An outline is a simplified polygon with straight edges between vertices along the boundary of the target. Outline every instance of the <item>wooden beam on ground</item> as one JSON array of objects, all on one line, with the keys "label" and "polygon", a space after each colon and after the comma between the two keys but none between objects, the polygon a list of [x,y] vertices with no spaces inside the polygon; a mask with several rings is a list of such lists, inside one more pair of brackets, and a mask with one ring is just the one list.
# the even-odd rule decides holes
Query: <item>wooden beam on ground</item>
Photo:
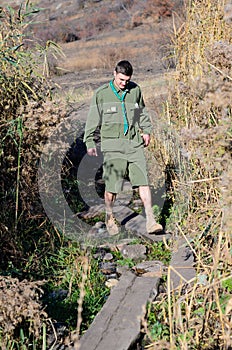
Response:
[{"label": "wooden beam on ground", "polygon": [[157,290],[159,281],[159,277],[147,277],[139,276],[129,271],[122,275],[117,285],[112,290],[110,295],[100,312],[98,313],[93,322],[85,334],[80,338],[79,350],[104,350],[108,349],[113,350],[128,350],[136,341],[140,335],[141,327],[141,323],[146,314],[146,306],[149,300],[153,300],[157,294]]}]

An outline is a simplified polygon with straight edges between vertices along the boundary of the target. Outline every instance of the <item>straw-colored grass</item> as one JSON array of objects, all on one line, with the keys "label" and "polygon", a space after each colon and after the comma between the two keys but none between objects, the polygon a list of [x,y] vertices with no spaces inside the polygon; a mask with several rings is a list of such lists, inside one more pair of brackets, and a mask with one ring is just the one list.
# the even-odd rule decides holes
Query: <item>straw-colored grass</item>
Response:
[{"label": "straw-colored grass", "polygon": [[[193,1],[186,6],[186,18],[180,29],[175,28],[173,41],[176,58],[176,73],[170,81],[170,97],[166,104],[166,116],[171,129],[170,134],[179,136],[166,138],[160,148],[164,155],[163,159],[175,165],[172,181],[174,197],[174,205],[170,222],[170,228],[179,235],[185,237],[195,256],[196,278],[191,284],[173,292],[170,287],[170,270],[168,274],[167,293],[162,300],[155,303],[155,311],[163,330],[163,335],[169,342],[164,349],[232,349],[232,320],[231,316],[232,292],[232,255],[231,250],[232,214],[232,196],[230,183],[231,175],[231,103],[232,89],[231,85],[232,67],[232,25],[224,21],[224,1],[207,0],[206,2]],[[155,338],[153,347],[158,349],[163,340]]]},{"label": "straw-colored grass", "polygon": [[[229,350],[232,346],[232,320],[231,316],[232,304],[232,276],[231,231],[232,233],[231,154],[232,131],[231,127],[232,27],[223,20],[225,1],[209,0],[204,1],[194,0],[186,4],[186,20],[180,28],[174,27],[173,45],[176,63],[176,72],[168,77],[170,86],[170,96],[164,103],[165,112],[155,123],[155,134],[150,147],[163,167],[170,172],[173,207],[167,222],[167,229],[184,238],[191,248],[195,256],[196,278],[191,284],[172,291],[170,284],[170,267],[167,276],[167,291],[149,308],[149,316],[154,313],[158,320],[149,323],[147,331],[150,340],[149,349],[218,349]],[[40,274],[41,257],[47,257],[50,248],[54,253],[56,236],[47,225],[37,196],[36,171],[42,144],[63,118],[67,116],[63,100],[59,99],[59,104],[49,103],[43,104],[41,100],[35,103],[29,103],[29,97],[34,95],[35,79],[31,75],[33,64],[28,56],[30,64],[20,66],[22,47],[16,49],[17,45],[7,41],[10,37],[15,40],[24,36],[6,36],[2,43],[6,45],[6,54],[1,60],[2,67],[10,78],[6,94],[6,100],[2,100],[2,117],[6,116],[2,123],[2,151],[1,156],[3,192],[7,195],[2,199],[1,240],[4,244],[2,260],[12,263],[9,259],[17,259],[25,244],[25,258],[21,258],[25,272],[25,261],[29,260],[26,268]],[[144,56],[151,51],[148,43],[135,48],[129,45],[135,36],[129,29],[123,36],[107,36],[65,44],[66,59],[59,62],[60,70],[77,71],[88,69],[101,68],[112,68],[112,62],[125,55],[130,59],[143,52]],[[166,91],[166,80],[156,79],[141,83],[149,107],[156,111],[155,101]],[[81,291],[88,282],[87,274],[88,261],[84,260]],[[91,91],[83,88],[75,101],[81,101],[89,98]],[[19,74],[19,81],[12,80],[18,75],[12,75],[15,61],[26,75]],[[79,300],[79,322],[76,327],[80,332],[83,294]],[[23,91],[19,82],[24,86],[26,78],[33,84]],[[146,39],[156,40],[151,31],[146,34]],[[17,93],[21,98],[20,103],[15,105],[19,98],[11,98]],[[143,38],[142,32],[136,40]],[[70,91],[69,103],[73,97]],[[155,333],[150,332],[155,325]],[[29,257],[28,249],[33,251]],[[20,73],[19,69],[15,69],[15,73]],[[12,271],[17,272],[12,264]],[[12,51],[15,56],[12,62]],[[60,241],[63,239],[56,233]]]},{"label": "straw-colored grass", "polygon": [[[140,33],[136,34],[130,31],[123,31],[123,36],[119,32],[114,35],[105,35],[99,36],[90,40],[83,40],[60,45],[66,53],[66,57],[57,64],[62,70],[75,71],[89,70],[98,68],[102,69],[107,68],[112,68],[112,65],[118,60],[126,57],[133,62],[138,56],[150,54],[151,50],[150,43],[156,39],[152,32]],[[136,47],[134,46],[135,36],[138,43],[144,42]]]}]

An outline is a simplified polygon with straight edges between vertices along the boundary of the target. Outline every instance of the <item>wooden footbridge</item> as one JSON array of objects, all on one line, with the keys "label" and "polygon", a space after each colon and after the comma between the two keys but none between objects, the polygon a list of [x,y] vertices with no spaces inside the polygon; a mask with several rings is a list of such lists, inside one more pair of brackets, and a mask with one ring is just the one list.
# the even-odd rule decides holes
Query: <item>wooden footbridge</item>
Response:
[{"label": "wooden footbridge", "polygon": [[[121,275],[117,285],[111,289],[111,293],[103,307],[97,315],[89,328],[81,338],[79,344],[75,349],[84,350],[128,350],[133,348],[141,334],[141,329],[146,316],[146,306],[149,301],[154,301],[158,293],[158,288],[161,276],[166,272],[162,270],[162,263],[153,262],[153,269],[145,271],[141,274],[136,273],[136,271],[127,271]],[[170,288],[174,289],[192,282],[195,277],[195,271],[193,267],[193,254],[187,243],[184,239],[176,239],[176,248],[172,255],[170,267],[165,269],[169,274]],[[115,206],[115,215],[117,220],[128,230],[132,231],[136,236],[155,241],[172,238],[170,234],[154,235],[147,235],[145,228],[145,219],[141,214],[134,215],[134,211],[121,204]]]}]

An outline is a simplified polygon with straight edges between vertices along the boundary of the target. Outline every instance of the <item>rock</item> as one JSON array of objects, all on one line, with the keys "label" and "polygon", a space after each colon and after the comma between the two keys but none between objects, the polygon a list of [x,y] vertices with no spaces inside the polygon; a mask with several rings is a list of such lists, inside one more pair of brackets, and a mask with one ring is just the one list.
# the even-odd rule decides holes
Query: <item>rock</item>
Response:
[{"label": "rock", "polygon": [[146,256],[146,248],[144,245],[140,244],[137,244],[133,245],[123,245],[120,251],[124,258],[128,258],[137,260],[140,259],[144,259]]},{"label": "rock", "polygon": [[53,327],[49,327],[47,330],[47,344],[50,350],[51,349],[55,349],[60,350],[67,349],[67,347],[63,344],[64,339],[68,334],[68,326],[66,323],[62,322],[55,322],[54,324],[53,322]]},{"label": "rock", "polygon": [[114,257],[113,256],[111,253],[106,253],[103,259],[105,261],[109,261],[113,260]]},{"label": "rock", "polygon": [[125,229],[132,234],[137,236],[141,238],[142,237],[151,242],[161,241],[165,238],[167,240],[171,238],[171,234],[169,233],[162,232],[162,234],[148,234],[146,230],[146,221],[145,217],[141,215],[136,213],[131,209],[126,206],[116,206],[114,209],[114,214],[117,221],[121,223],[121,225],[125,226]]},{"label": "rock", "polygon": [[96,227],[98,229],[102,228],[106,225],[101,221],[99,221],[95,223],[94,227]]},{"label": "rock", "polygon": [[158,269],[153,271],[147,272],[146,272],[141,276],[146,277],[162,277],[162,271],[161,267]]},{"label": "rock", "polygon": [[125,273],[131,269],[129,267],[125,265],[121,266],[119,266],[121,265],[117,266],[116,271],[119,275],[121,275]]},{"label": "rock", "polygon": [[132,243],[134,241],[134,237],[130,238],[127,238],[121,239],[119,243],[118,244],[111,247],[111,251],[121,251],[122,247],[125,245]]},{"label": "rock", "polygon": [[194,267],[194,256],[193,252],[186,242],[184,238],[179,238],[176,242],[176,251],[173,252],[172,257],[170,263],[170,285],[172,291],[179,288],[184,288],[192,285],[196,277],[196,271]]},{"label": "rock", "polygon": [[68,290],[60,289],[59,290],[51,291],[53,292],[49,293],[49,297],[48,295],[49,298],[54,300],[55,301],[62,300],[66,298],[68,294]]},{"label": "rock", "polygon": [[164,266],[162,262],[158,261],[145,261],[143,262],[138,264],[132,268],[137,275],[145,277],[161,277],[163,273],[163,268]]},{"label": "rock", "polygon": [[108,231],[104,228],[100,228],[99,227],[98,232],[100,235],[108,233],[106,232]]},{"label": "rock", "polygon": [[118,274],[116,273],[111,273],[113,274],[105,275],[106,280],[113,279],[118,279]]},{"label": "rock", "polygon": [[106,253],[105,249],[101,248],[96,249],[98,250],[93,254],[94,259],[103,259],[106,254]]},{"label": "rock", "polygon": [[111,274],[116,272],[116,264],[112,262],[102,262],[100,265],[100,269],[103,274]]},{"label": "rock", "polygon": [[87,236],[90,236],[97,235],[98,231],[98,229],[94,227],[93,227],[88,231]]},{"label": "rock", "polygon": [[100,205],[95,205],[91,206],[88,210],[78,213],[77,214],[78,217],[84,219],[91,219],[96,217],[100,215],[105,212],[105,208],[104,204],[98,204]]},{"label": "rock", "polygon": [[135,211],[139,211],[141,207],[137,206],[133,206],[133,210]]},{"label": "rock", "polygon": [[88,238],[92,238],[97,240],[97,239],[101,239],[108,238],[109,236],[109,235],[106,229],[104,228],[96,228],[96,226],[92,226],[94,227],[91,227],[87,234],[87,235]]},{"label": "rock", "polygon": [[117,285],[119,281],[117,279],[111,278],[112,279],[108,279],[105,283],[105,284],[108,288],[112,288],[116,286]]}]

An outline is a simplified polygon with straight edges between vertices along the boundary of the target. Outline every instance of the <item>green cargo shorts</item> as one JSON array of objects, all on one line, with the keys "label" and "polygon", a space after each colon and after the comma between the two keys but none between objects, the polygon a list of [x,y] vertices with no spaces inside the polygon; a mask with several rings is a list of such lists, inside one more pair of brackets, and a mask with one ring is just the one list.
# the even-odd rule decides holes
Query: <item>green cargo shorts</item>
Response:
[{"label": "green cargo shorts", "polygon": [[132,152],[128,154],[118,151],[103,152],[104,159],[103,166],[103,178],[105,182],[105,191],[113,193],[118,193],[122,190],[124,178],[128,178],[133,188],[148,185],[149,183],[147,172],[146,160],[144,153],[143,148],[139,148]]}]

